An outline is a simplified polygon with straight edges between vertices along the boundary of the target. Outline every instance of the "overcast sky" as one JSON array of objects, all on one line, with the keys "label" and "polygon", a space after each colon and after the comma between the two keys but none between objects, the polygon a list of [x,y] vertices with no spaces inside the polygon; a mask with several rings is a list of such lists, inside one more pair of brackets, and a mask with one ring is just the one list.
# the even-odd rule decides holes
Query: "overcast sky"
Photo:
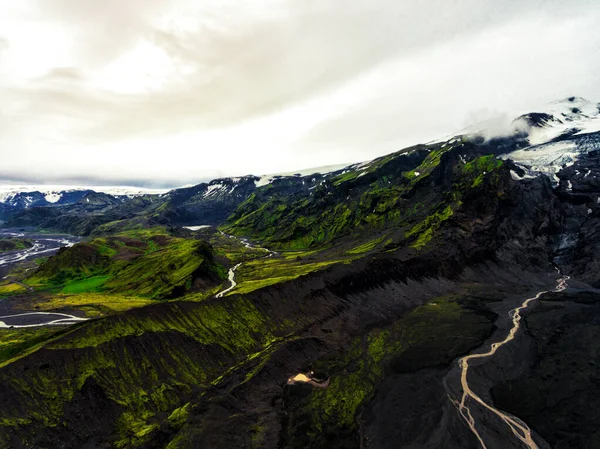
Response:
[{"label": "overcast sky", "polygon": [[271,173],[365,160],[417,143],[437,139],[494,116],[538,109],[547,102],[575,94],[600,102],[600,2],[594,0],[162,0],[22,0],[0,2],[0,179],[24,182],[112,184],[177,186],[222,176]]}]

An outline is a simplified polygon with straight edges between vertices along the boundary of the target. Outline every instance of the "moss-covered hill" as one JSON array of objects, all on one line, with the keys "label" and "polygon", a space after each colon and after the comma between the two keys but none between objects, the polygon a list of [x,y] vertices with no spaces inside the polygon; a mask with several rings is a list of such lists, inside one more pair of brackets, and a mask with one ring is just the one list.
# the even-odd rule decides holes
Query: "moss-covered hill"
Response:
[{"label": "moss-covered hill", "polygon": [[458,138],[447,142],[410,148],[375,160],[370,163],[352,167],[346,171],[326,178],[313,189],[290,195],[272,185],[260,188],[239,207],[222,228],[226,232],[252,238],[278,249],[302,249],[326,245],[348,236],[354,241],[369,241],[388,230],[394,234],[396,243],[407,238],[419,249],[431,239],[433,232],[460,207],[464,198],[477,192],[497,188],[498,171],[503,164],[490,153],[490,147],[468,138]]},{"label": "moss-covered hill", "polygon": [[72,247],[63,249],[40,266],[38,270],[24,281],[39,290],[61,291],[65,293],[99,292],[142,297],[153,299],[167,299],[182,296],[187,293],[213,289],[221,284],[226,277],[226,269],[215,261],[212,247],[204,241],[186,239],[172,236],[162,228],[125,232],[76,244]]},{"label": "moss-covered hill", "polygon": [[254,176],[218,179],[194,186],[177,189],[162,195],[146,195],[129,198],[116,198],[109,195],[94,193],[74,204],[52,207],[33,207],[16,213],[5,225],[9,227],[28,226],[85,236],[96,236],[156,226],[174,226],[207,224],[216,226],[225,224],[230,233],[250,236],[256,240],[265,240],[282,248],[295,249],[327,243],[341,235],[358,234],[365,230],[401,224],[426,216],[419,209],[432,199],[422,193],[440,182],[440,160],[449,158],[455,162],[466,163],[479,156],[509,151],[522,143],[517,139],[507,138],[492,142],[483,142],[474,136],[462,136],[443,142],[412,147],[363,164],[359,164],[326,174],[276,176],[261,186],[263,180]]},{"label": "moss-covered hill", "polygon": [[[144,301],[144,307],[120,310],[57,332],[7,329],[0,343],[0,447],[179,448],[314,448],[407,447],[476,448],[481,446],[454,408],[448,382],[457,358],[484,344],[510,308],[505,298],[519,302],[533,292],[550,289],[555,278],[556,249],[564,241],[565,229],[578,220],[589,225],[597,215],[597,201],[561,201],[547,180],[540,178],[517,181],[511,172],[515,167],[494,157],[512,142],[489,143],[460,137],[451,141],[416,147],[307,183],[304,177],[283,178],[255,190],[222,227],[227,232],[258,240],[281,253],[259,250],[213,230],[193,232],[148,228],[158,216],[165,218],[173,208],[140,204],[138,216],[114,218],[93,230],[95,238],[64,250],[41,265],[25,282],[43,293],[111,295],[129,295]],[[528,399],[517,391],[528,360],[522,353],[535,353],[537,344],[514,345],[521,359],[517,363],[472,367],[473,379],[484,378],[476,387],[489,387],[490,375],[513,377],[498,391]],[[530,321],[544,347],[565,336],[560,324],[563,307],[552,303],[544,309],[552,326]],[[576,375],[580,372],[597,374],[599,365],[578,360],[569,366],[569,377],[576,380],[578,398],[594,390]],[[227,275],[219,260],[239,265],[236,290],[221,298],[212,297]],[[590,315],[581,330],[577,313],[567,324],[577,341],[589,342],[597,314]],[[180,198],[177,214],[181,218],[190,197],[197,208],[208,189],[192,189]],[[536,415],[528,406],[545,403],[532,395],[534,402],[517,403],[517,409]],[[552,423],[562,423],[560,406],[546,410]],[[539,377],[548,394],[558,388],[542,371]],[[309,383],[289,381],[299,373],[314,379]],[[592,241],[598,233],[594,227],[585,234]],[[551,340],[542,335],[546,328],[554,329]],[[210,239],[213,247],[198,238]]]}]

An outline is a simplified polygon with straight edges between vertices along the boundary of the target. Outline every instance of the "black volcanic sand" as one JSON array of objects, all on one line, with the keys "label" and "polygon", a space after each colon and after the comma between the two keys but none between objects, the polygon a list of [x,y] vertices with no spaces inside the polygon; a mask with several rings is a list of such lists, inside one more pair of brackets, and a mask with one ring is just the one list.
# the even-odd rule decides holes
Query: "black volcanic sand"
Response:
[{"label": "black volcanic sand", "polygon": [[[478,449],[481,445],[460,416],[450,398],[458,399],[462,393],[457,359],[466,354],[489,348],[489,344],[503,339],[512,325],[508,314],[509,310],[520,305],[525,298],[532,296],[532,292],[511,290],[498,286],[494,288],[477,289],[477,294],[467,295],[460,299],[462,304],[494,323],[494,327],[486,334],[483,327],[478,331],[472,327],[459,331],[454,331],[447,341],[441,340],[426,342],[394,359],[385,378],[378,387],[374,399],[366,406],[361,418],[363,429],[361,435],[362,447],[383,449],[404,448],[438,448],[453,449],[457,448]],[[468,377],[471,388],[487,402],[492,402],[487,392],[498,380],[518,374],[523,361],[528,359],[527,349],[521,351],[519,338],[507,345],[508,349],[472,366]],[[477,423],[487,428],[481,432],[488,448],[520,448],[518,441],[510,433],[505,424],[481,411],[470,400],[471,411]],[[462,349],[460,345],[468,345],[469,341],[473,346],[470,351]],[[452,341],[456,346],[452,350]],[[511,348],[512,343],[518,348]]]},{"label": "black volcanic sand", "polygon": [[541,435],[554,449],[589,448],[600,448],[600,292],[575,291],[571,292],[547,294],[536,309],[525,320],[528,332],[535,344],[534,362],[530,370],[515,380],[501,383],[492,389],[494,401],[498,407],[520,417]]},{"label": "black volcanic sand", "polygon": [[[66,315],[52,313],[46,314],[39,314],[36,312],[18,311],[20,312],[11,312],[16,316],[12,317],[10,315],[12,314],[3,315],[0,321],[4,322],[7,326],[12,326],[16,325],[20,326],[25,325],[39,325],[47,323],[56,320],[61,320],[68,319]],[[30,315],[23,315],[28,313],[33,313]]]}]

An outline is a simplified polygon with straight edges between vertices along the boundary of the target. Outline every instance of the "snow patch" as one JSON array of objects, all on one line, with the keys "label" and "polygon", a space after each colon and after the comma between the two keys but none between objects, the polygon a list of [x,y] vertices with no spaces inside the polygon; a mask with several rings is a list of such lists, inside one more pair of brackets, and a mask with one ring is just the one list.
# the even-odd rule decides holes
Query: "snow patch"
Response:
[{"label": "snow patch", "polygon": [[524,119],[514,121],[515,129],[523,130],[529,133],[529,143],[532,145],[538,145],[549,142],[554,139],[567,133],[575,135],[580,135],[592,133],[600,131],[600,108],[598,103],[594,103],[579,97],[569,97],[569,98],[552,103],[538,111],[552,116],[554,118],[546,122],[541,126],[537,126],[529,127]]},{"label": "snow patch", "polygon": [[521,176],[514,171],[512,170],[510,170],[511,178],[516,181],[520,181],[524,179],[534,179],[535,177],[535,176],[527,174],[525,174],[522,176]]},{"label": "snow patch", "polygon": [[203,195],[203,198],[207,198],[216,195],[221,191],[225,189],[225,188],[224,184],[218,183],[217,184],[213,184],[208,186],[206,191]]},{"label": "snow patch", "polygon": [[196,231],[198,230],[213,227],[210,225],[199,225],[195,226],[184,226],[184,228],[192,231]]},{"label": "snow patch", "polygon": [[47,202],[51,203],[55,203],[59,201],[62,197],[62,194],[55,192],[49,192],[44,197]]},{"label": "snow patch", "polygon": [[575,142],[556,142],[523,149],[499,156],[502,160],[511,159],[524,170],[529,177],[541,174],[547,175],[556,186],[560,182],[557,173],[564,168],[573,165],[581,154],[580,150]]},{"label": "snow patch", "polygon": [[255,181],[255,185],[257,188],[260,187],[265,186],[273,182],[274,178],[273,177],[265,176],[263,177],[262,177],[257,181]]}]

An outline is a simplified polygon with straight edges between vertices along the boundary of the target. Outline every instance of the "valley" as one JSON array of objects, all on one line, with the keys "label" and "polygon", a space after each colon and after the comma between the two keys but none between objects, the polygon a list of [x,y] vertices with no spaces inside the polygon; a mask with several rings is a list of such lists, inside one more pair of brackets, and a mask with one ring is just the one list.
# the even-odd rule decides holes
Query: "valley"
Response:
[{"label": "valley", "polygon": [[600,366],[597,349],[600,276],[600,134],[596,128],[600,106],[572,96],[541,112],[516,117],[513,132],[490,139],[475,133],[406,148],[374,160],[325,173],[224,178],[162,193],[146,192],[128,196],[87,190],[51,204],[21,207],[16,193],[3,210],[1,239],[12,240],[0,255],[0,364],[0,444],[4,447],[174,448],[500,448],[597,447],[596,413],[581,413],[585,397],[596,397]]}]

